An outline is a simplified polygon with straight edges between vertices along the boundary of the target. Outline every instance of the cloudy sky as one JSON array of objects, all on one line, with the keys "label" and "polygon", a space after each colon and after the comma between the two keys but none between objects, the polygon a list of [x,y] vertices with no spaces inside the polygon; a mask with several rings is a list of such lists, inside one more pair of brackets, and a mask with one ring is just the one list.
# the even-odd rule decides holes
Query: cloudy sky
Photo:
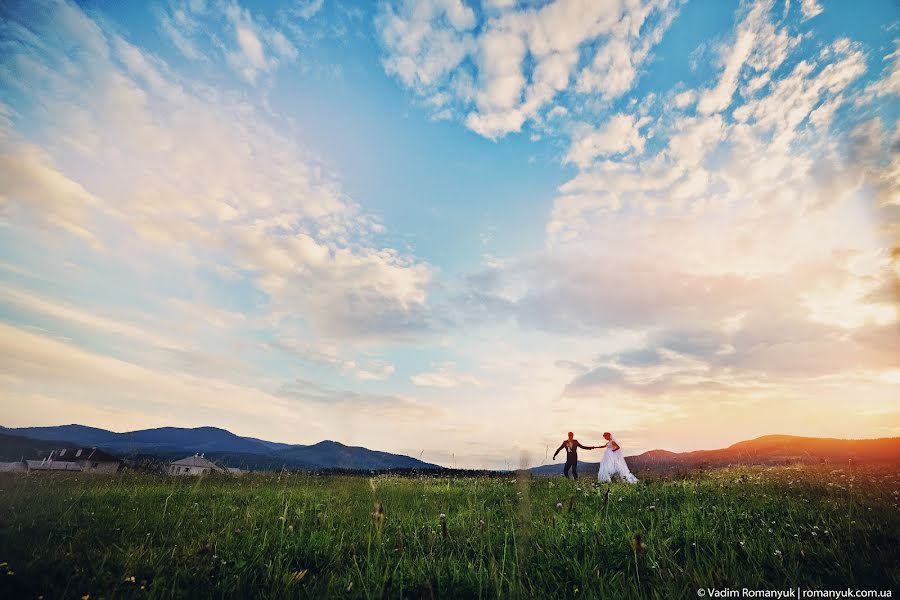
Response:
[{"label": "cloudy sky", "polygon": [[24,0],[0,4],[0,425],[17,426],[81,423],[119,431],[160,426],[212,426],[281,442],[310,443],[328,439],[411,455],[446,465],[499,467],[543,463],[570,428],[585,443],[613,430],[626,450],[714,448],[767,433],[857,437],[900,436],[900,9],[890,0],[865,3],[783,0],[756,3],[709,0],[411,0],[398,2],[201,0],[135,2]]}]

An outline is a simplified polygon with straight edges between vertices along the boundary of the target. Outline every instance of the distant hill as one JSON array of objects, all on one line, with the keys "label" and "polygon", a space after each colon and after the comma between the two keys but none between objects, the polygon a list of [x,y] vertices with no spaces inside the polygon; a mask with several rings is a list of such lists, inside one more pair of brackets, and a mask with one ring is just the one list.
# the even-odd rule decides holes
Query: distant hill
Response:
[{"label": "distant hill", "polygon": [[370,450],[360,447],[347,446],[338,442],[327,440],[308,446],[295,446],[277,451],[274,455],[289,460],[295,460],[320,467],[348,469],[392,469],[396,468],[427,469],[440,468],[436,465],[430,464],[411,457]]},{"label": "distant hill", "polygon": [[100,444],[112,444],[123,435],[102,429],[75,424],[58,426],[44,427],[10,428],[0,427],[0,432],[12,435],[44,440],[57,441],[65,441],[84,446],[92,446]]},{"label": "distant hill", "polygon": [[51,450],[55,449],[59,445],[56,441],[41,440],[15,435],[10,435],[4,432],[0,434],[0,461],[34,460],[43,458],[47,456]]},{"label": "distant hill", "polygon": [[779,464],[799,462],[812,463],[846,463],[851,460],[857,463],[873,464],[900,463],[900,438],[881,438],[856,440],[846,439],[806,437],[785,435],[767,435],[752,440],[740,442],[723,449],[713,450],[703,450],[681,453],[670,453],[663,451],[651,451],[628,458],[628,464],[638,468],[648,468],[674,466],[707,466],[712,467],[733,464]]},{"label": "distant hill", "polygon": [[[631,470],[663,471],[702,467],[718,467],[736,464],[749,464],[824,463],[845,464],[851,460],[859,464],[900,464],[900,438],[880,438],[859,440],[778,435],[767,435],[752,440],[740,442],[723,449],[677,453],[664,450],[653,450],[637,455],[625,457]],[[556,464],[544,465],[530,469],[533,474],[548,475],[562,473],[562,462]],[[579,475],[595,477],[600,463],[583,463],[579,462]]]},{"label": "distant hill", "polygon": [[[180,457],[195,453],[202,453],[224,465],[258,469],[276,469],[284,467],[295,469],[350,469],[377,470],[400,469],[438,469],[442,467],[410,457],[345,445],[332,441],[325,441],[312,445],[292,445],[236,435],[226,430],[213,427],[185,428],[167,427],[118,433],[96,428],[73,424],[53,427],[0,428],[0,435],[11,438],[41,440],[40,448],[61,444],[99,448],[122,455],[158,456],[162,458]],[[16,447],[27,447],[14,440]]]},{"label": "distant hill", "polygon": [[94,446],[121,453],[134,452],[225,452],[247,454],[267,454],[280,447],[289,447],[289,445],[238,436],[226,430],[213,427],[185,428],[166,427],[119,433],[81,425],[66,425],[51,427],[34,427],[10,429],[3,429],[7,433],[45,440],[63,440],[82,446]]}]

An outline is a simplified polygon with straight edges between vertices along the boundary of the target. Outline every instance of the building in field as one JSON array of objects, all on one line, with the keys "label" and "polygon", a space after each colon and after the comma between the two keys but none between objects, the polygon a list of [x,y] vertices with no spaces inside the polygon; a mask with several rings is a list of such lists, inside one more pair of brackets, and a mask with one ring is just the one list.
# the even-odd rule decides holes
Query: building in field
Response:
[{"label": "building in field", "polygon": [[196,454],[170,463],[168,474],[172,475],[181,476],[195,476],[213,474],[224,474],[226,470],[207,459],[201,454]]},{"label": "building in field", "polygon": [[117,458],[97,448],[64,448],[52,451],[48,457],[42,460],[25,460],[25,468],[28,472],[37,471],[70,471],[94,473],[114,473],[118,471],[122,462]]}]

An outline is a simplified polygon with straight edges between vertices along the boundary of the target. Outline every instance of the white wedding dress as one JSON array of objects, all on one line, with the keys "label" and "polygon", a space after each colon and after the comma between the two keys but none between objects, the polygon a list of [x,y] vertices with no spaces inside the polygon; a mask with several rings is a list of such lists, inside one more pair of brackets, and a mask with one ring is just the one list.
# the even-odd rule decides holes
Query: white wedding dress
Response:
[{"label": "white wedding dress", "polygon": [[616,441],[612,435],[606,448],[598,472],[598,481],[603,482],[607,482],[611,481],[613,477],[618,476],[627,483],[637,483],[638,479],[631,473],[627,465],[621,448],[615,452],[611,446]]}]

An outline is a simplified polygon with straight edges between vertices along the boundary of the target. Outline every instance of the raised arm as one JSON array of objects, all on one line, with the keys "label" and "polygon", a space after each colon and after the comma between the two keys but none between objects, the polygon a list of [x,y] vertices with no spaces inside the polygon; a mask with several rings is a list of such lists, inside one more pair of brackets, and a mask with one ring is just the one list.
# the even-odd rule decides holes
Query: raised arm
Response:
[{"label": "raised arm", "polygon": [[559,452],[564,448],[565,444],[565,442],[563,442],[555,452],[553,456],[554,461],[556,457]]},{"label": "raised arm", "polygon": [[588,450],[597,448],[594,446],[585,446],[580,443],[581,442],[576,442],[578,447]]}]

